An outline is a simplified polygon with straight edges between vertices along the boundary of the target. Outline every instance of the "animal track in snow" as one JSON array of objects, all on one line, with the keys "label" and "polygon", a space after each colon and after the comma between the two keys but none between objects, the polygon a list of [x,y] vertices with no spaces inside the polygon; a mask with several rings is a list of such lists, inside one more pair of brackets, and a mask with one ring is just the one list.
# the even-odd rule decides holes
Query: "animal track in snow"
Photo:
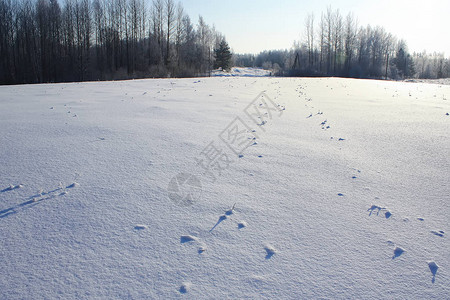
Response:
[{"label": "animal track in snow", "polygon": [[430,270],[433,276],[432,279],[432,283],[436,282],[435,281],[435,277],[439,267],[434,261],[429,261],[428,264]]},{"label": "animal track in snow", "polygon": [[78,187],[81,185],[76,182],[75,182],[66,187],[67,188],[73,188]]},{"label": "animal track in snow", "polygon": [[402,255],[405,251],[403,248],[396,246],[394,249],[394,254],[392,258],[393,259],[394,259]]},{"label": "animal track in snow", "polygon": [[239,222],[238,223],[238,229],[241,229],[248,226],[248,225],[245,221],[241,221]]},{"label": "animal track in snow", "polygon": [[197,251],[199,255],[206,251],[207,247],[201,243],[200,244],[200,240],[198,237],[191,235],[182,235],[180,238],[180,243],[182,244],[194,242],[198,242],[200,245]]},{"label": "animal track in snow", "polygon": [[182,284],[179,289],[179,292],[183,294],[187,293],[190,289],[191,287],[191,283],[189,282],[186,282],[182,283]]},{"label": "animal track in snow", "polygon": [[193,241],[197,241],[198,239],[198,238],[192,235],[182,235],[180,238],[180,242],[183,243],[185,243]]},{"label": "animal track in snow", "polygon": [[224,215],[221,215],[216,223],[209,231],[210,232],[212,232],[219,224],[225,220],[234,213],[234,211],[236,203],[231,208],[224,213]]},{"label": "animal track in snow", "polygon": [[384,215],[386,219],[390,218],[392,215],[392,213],[391,212],[386,209],[388,208],[377,206],[379,205],[373,205],[366,211],[369,211],[369,216],[373,215],[372,214],[376,213],[377,217],[380,213],[380,212],[384,212]]},{"label": "animal track in snow", "polygon": [[144,230],[148,228],[148,227],[147,225],[139,224],[135,226],[134,229],[137,230]]},{"label": "animal track in snow", "polygon": [[266,259],[270,259],[272,256],[278,252],[272,245],[268,244],[269,245],[264,246],[264,250],[266,251],[266,255],[265,257]]},{"label": "animal track in snow", "polygon": [[23,187],[23,184],[14,185],[10,184],[7,188],[2,189],[0,192],[4,193],[3,192],[11,191],[17,189],[19,189]]},{"label": "animal track in snow", "polygon": [[[9,215],[14,214],[20,211],[34,206],[41,202],[55,198],[61,196],[68,194],[67,188],[71,186],[64,187],[63,183],[61,182],[58,188],[46,192],[42,189],[38,191],[38,193],[32,196],[28,197],[26,201],[6,209],[0,211],[0,218],[3,218]],[[20,188],[22,187],[22,185],[13,186],[13,189]],[[11,188],[12,184],[10,187]]]},{"label": "animal track in snow", "polygon": [[433,230],[430,232],[437,236],[442,237],[444,237],[445,232],[442,230]]}]

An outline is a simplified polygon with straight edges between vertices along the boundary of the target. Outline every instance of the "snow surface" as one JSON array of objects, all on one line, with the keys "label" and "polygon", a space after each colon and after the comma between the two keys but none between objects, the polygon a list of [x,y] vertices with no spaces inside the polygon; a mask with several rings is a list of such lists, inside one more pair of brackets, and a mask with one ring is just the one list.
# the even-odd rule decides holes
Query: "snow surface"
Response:
[{"label": "snow surface", "polygon": [[[175,298],[198,299],[349,299],[450,299],[450,245],[449,241],[450,189],[450,86],[427,84],[329,78],[313,79],[216,77],[212,78],[149,80],[8,86],[0,86],[0,299],[162,299]],[[204,173],[200,163],[212,144],[232,161],[216,178]],[[230,122],[245,121],[250,146],[238,155],[225,144]],[[184,189],[182,197],[175,199],[168,189],[171,180]],[[259,119],[245,113],[254,104],[264,112]]]}]

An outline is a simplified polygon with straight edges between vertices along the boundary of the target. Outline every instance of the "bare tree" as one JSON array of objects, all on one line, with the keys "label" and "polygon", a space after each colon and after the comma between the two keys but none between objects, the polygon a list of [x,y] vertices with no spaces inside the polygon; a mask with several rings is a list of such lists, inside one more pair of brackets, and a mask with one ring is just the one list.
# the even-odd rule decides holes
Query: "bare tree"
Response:
[{"label": "bare tree", "polygon": [[342,53],[341,55],[342,49],[342,41],[343,23],[342,16],[339,11],[340,10],[336,10],[333,15],[333,27],[332,32],[333,32],[332,36],[333,40],[333,50],[334,54],[333,71],[334,74],[338,74],[340,72],[340,68]]},{"label": "bare tree", "polygon": [[355,19],[353,14],[349,13],[346,18],[345,29],[345,42],[344,46],[345,50],[345,72],[348,77],[349,77],[352,64],[352,62],[354,54],[354,50],[356,46],[357,28],[356,20]]},{"label": "bare tree", "polygon": [[314,14],[308,14],[305,24],[306,26],[307,48],[308,48],[308,64],[311,68],[314,64],[313,54],[314,52]]},{"label": "bare tree", "polygon": [[333,39],[333,14],[331,8],[332,7],[328,7],[325,16],[325,27],[326,37],[325,42],[327,54],[327,74],[330,74],[331,70],[332,60],[333,55],[332,50],[333,42],[332,37]]},{"label": "bare tree", "polygon": [[322,12],[321,16],[320,25],[320,50],[319,67],[319,71],[320,73],[324,73],[324,66],[323,61],[325,56],[326,46],[326,41],[325,43],[326,37],[326,23],[324,14]]},{"label": "bare tree", "polygon": [[184,14],[184,10],[181,4],[179,2],[177,7],[176,24],[176,39],[175,37],[176,57],[177,67],[180,68],[180,64],[181,60],[180,57],[181,45],[184,41],[185,35],[185,23],[183,22]]},{"label": "bare tree", "polygon": [[166,47],[165,62],[166,66],[169,64],[170,60],[170,47],[172,36],[175,26],[175,4],[173,0],[166,0],[166,6],[165,4],[166,12],[165,18],[166,24]]},{"label": "bare tree", "polygon": [[16,79],[13,65],[14,59],[14,24],[15,14],[13,6],[11,0],[0,0],[0,82],[9,83],[13,83]]},{"label": "bare tree", "polygon": [[157,43],[159,47],[159,53],[160,59],[162,59],[164,51],[164,46],[163,41],[164,31],[163,27],[164,19],[164,4],[163,0],[153,0],[152,12],[151,15],[152,17],[153,33],[156,39]]}]

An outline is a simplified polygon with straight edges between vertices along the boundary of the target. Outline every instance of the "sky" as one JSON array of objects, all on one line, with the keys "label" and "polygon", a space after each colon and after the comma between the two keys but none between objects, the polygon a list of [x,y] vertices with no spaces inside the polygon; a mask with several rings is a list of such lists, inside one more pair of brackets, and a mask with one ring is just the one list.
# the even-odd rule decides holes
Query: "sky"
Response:
[{"label": "sky", "polygon": [[333,10],[338,9],[344,17],[351,11],[357,17],[359,25],[381,26],[399,38],[406,40],[410,52],[445,52],[445,57],[450,57],[450,0],[374,0],[370,1],[360,0],[339,0],[335,1],[323,0],[296,1],[292,0],[278,0],[274,1],[264,0],[228,0],[224,1],[212,0],[182,0],[181,3],[195,24],[200,14],[209,25],[214,24],[217,30],[225,35],[230,46],[236,53],[258,53],[263,50],[280,49],[290,49],[295,41],[303,41],[305,34],[305,20],[308,14],[313,13],[315,16],[317,29],[321,14],[330,6]]}]

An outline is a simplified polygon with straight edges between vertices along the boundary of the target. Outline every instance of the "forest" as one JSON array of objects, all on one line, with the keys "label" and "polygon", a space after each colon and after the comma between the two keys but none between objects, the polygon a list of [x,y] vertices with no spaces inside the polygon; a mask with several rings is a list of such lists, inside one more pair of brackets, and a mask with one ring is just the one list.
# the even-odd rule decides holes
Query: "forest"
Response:
[{"label": "forest", "polygon": [[274,70],[276,74],[284,76],[336,76],[358,78],[394,79],[417,78],[433,79],[450,77],[450,60],[441,53],[409,53],[406,41],[399,39],[392,34],[386,31],[383,27],[359,26],[357,17],[351,12],[344,17],[340,12],[329,7],[321,16],[317,23],[314,14],[309,14],[305,21],[304,30],[301,34],[303,40],[295,42],[291,50],[279,50],[263,51],[257,55],[247,54],[235,55],[234,60],[235,66],[259,67]]},{"label": "forest", "polygon": [[[184,10],[182,4],[171,0],[66,0],[0,0],[0,84],[41,83],[54,82],[125,79],[135,78],[208,76],[213,68],[218,66],[215,62],[215,53],[226,37],[209,24],[200,16],[194,24]],[[317,21],[312,13],[306,19],[301,41],[295,41],[291,50],[276,50],[264,51],[258,54],[233,54],[230,65],[271,69],[276,76],[336,76],[362,78],[404,79],[413,77],[426,78],[450,77],[450,60],[439,53],[409,53],[406,41],[397,38],[381,27],[359,26],[356,17],[350,12],[345,18],[339,11],[328,8]]]},{"label": "forest", "polygon": [[208,25],[200,15],[196,25],[185,12],[182,5],[171,0],[155,0],[151,2],[144,0],[65,0],[62,4],[57,0],[0,0],[0,84],[34,83],[95,80],[108,80],[149,77],[172,77],[205,76],[212,69],[214,49],[225,37],[212,26]]}]

